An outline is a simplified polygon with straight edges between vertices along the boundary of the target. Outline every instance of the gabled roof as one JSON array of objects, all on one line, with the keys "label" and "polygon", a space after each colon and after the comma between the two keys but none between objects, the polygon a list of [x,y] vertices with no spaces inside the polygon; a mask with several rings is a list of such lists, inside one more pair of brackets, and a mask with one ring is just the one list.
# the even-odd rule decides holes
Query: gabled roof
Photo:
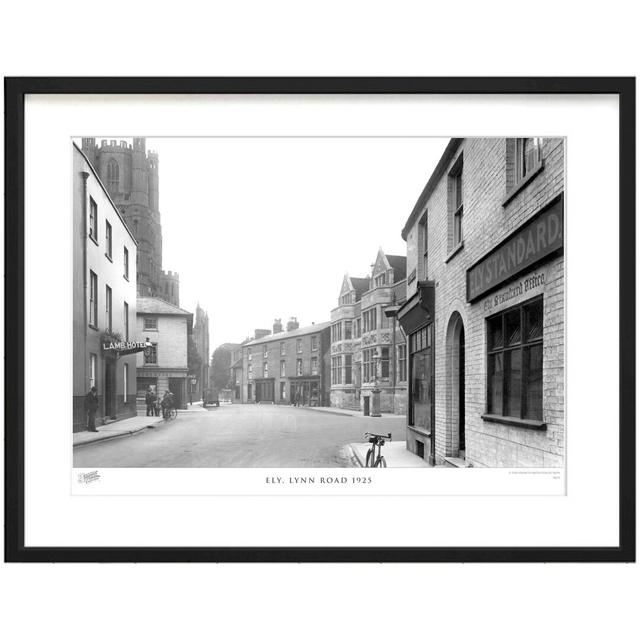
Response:
[{"label": "gabled roof", "polygon": [[359,301],[363,293],[369,290],[370,284],[370,278],[364,278],[350,277],[350,280],[356,293],[356,301]]},{"label": "gabled roof", "polygon": [[397,282],[406,278],[406,266],[407,260],[405,256],[391,255],[386,254],[386,257],[391,267],[394,271],[394,281]]},{"label": "gabled roof", "polygon": [[138,297],[136,302],[137,306],[136,313],[141,314],[172,315],[177,315],[192,316],[192,313],[167,302],[157,297]]},{"label": "gabled roof", "polygon": [[281,332],[269,335],[259,339],[253,340],[242,345],[245,346],[251,346],[271,342],[280,342],[286,339],[316,333],[321,331],[331,325],[331,321],[326,321],[294,330]]}]

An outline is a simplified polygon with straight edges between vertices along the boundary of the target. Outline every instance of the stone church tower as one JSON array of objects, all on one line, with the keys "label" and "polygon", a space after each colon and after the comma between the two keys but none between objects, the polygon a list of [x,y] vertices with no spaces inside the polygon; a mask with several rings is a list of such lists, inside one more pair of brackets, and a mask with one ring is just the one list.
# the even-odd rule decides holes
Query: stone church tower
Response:
[{"label": "stone church tower", "polygon": [[133,138],[133,143],[103,139],[98,146],[95,138],[82,138],[82,150],[94,167],[138,243],[137,257],[137,296],[159,297],[179,307],[179,276],[177,272],[163,272],[162,267],[162,231],[159,208],[158,157],[154,152],[146,152],[146,138]]}]

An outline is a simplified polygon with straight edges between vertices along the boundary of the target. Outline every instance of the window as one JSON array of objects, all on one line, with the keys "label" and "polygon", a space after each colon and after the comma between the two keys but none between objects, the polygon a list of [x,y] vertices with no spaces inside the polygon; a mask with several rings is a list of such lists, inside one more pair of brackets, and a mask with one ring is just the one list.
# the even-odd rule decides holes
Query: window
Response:
[{"label": "window", "polygon": [[352,355],[348,354],[349,355],[345,355],[345,376],[344,380],[345,384],[352,384]]},{"label": "window", "polygon": [[280,345],[280,355],[282,356],[286,355],[286,344],[285,342],[281,342]]},{"label": "window", "polygon": [[487,413],[519,419],[542,421],[543,311],[543,298],[538,299],[507,310],[487,320]]},{"label": "window", "polygon": [[383,307],[380,307],[380,326],[383,328],[388,328],[389,326],[390,320],[387,316]]},{"label": "window", "polygon": [[358,318],[355,322],[355,331],[354,338],[360,338],[361,336],[361,318]]},{"label": "window", "polygon": [[249,364],[248,367],[248,378],[251,379],[252,379],[253,375],[253,371],[252,364]]},{"label": "window", "polygon": [[523,179],[539,167],[541,160],[541,138],[518,138],[515,143],[516,147],[515,159],[516,183]]},{"label": "window", "polygon": [[375,287],[384,286],[386,283],[386,274],[384,273],[377,276],[376,277],[374,281],[374,285]]},{"label": "window", "polygon": [[129,252],[127,247],[124,247],[124,276],[128,281],[129,277]]},{"label": "window", "polygon": [[97,232],[98,234],[98,210],[96,202],[90,197],[89,229],[89,235],[97,244],[98,240]]},{"label": "window", "polygon": [[419,230],[420,252],[422,263],[422,276],[424,280],[428,277],[428,217],[426,211],[421,220]]},{"label": "window", "polygon": [[302,339],[297,339],[296,343],[296,347],[297,353],[302,353]]},{"label": "window", "polygon": [[129,307],[128,303],[124,302],[124,323],[125,337],[125,341],[129,341]]},{"label": "window", "polygon": [[112,289],[106,284],[105,294],[105,303],[106,319],[107,331],[112,332]]},{"label": "window", "polygon": [[332,368],[331,377],[333,385],[337,385],[342,384],[342,356],[333,356],[332,359]]},{"label": "window", "polygon": [[126,362],[123,367],[123,402],[127,404],[128,394],[128,365]]},{"label": "window", "polygon": [[263,367],[263,377],[266,378],[268,377],[268,363],[266,362],[264,362]]},{"label": "window", "polygon": [[344,337],[347,341],[348,340],[352,339],[352,321],[345,321],[344,328]]},{"label": "window", "polygon": [[249,361],[253,360],[252,359],[252,355],[251,348],[247,348],[248,360]]},{"label": "window", "polygon": [[265,346],[263,346],[263,357],[266,358],[268,357],[268,348],[265,344]]},{"label": "window", "polygon": [[463,242],[463,164],[462,155],[460,155],[454,166],[449,174],[449,208],[451,216],[452,226],[452,243],[451,250],[457,247]]},{"label": "window", "polygon": [[119,166],[116,160],[112,159],[107,163],[107,187],[109,191],[117,191],[119,184]]},{"label": "window", "polygon": [[342,340],[342,323],[338,322],[340,323],[333,324],[331,328],[332,338],[332,342],[338,342]]},{"label": "window", "polygon": [[158,327],[158,322],[157,317],[151,317],[145,316],[143,322],[144,331],[145,330],[152,330],[157,331]]},{"label": "window", "polygon": [[363,325],[362,329],[365,333],[370,331],[374,331],[377,327],[377,307],[369,309],[363,313]]},{"label": "window", "polygon": [[389,348],[384,346],[381,350],[380,366],[381,372],[381,378],[385,379],[389,379]]},{"label": "window", "polygon": [[112,228],[111,224],[107,221],[105,221],[105,242],[106,246],[105,251],[106,256],[110,259],[112,259]]},{"label": "window", "polygon": [[157,355],[158,357],[157,350],[157,343],[151,343],[150,346],[145,348],[144,355],[144,364],[146,365],[151,364],[156,365],[158,362]]},{"label": "window", "polygon": [[303,375],[303,366],[302,359],[297,359],[296,364],[296,375],[301,376]]},{"label": "window", "polygon": [[282,360],[280,363],[280,377],[286,377],[286,361]]},{"label": "window", "polygon": [[313,351],[317,351],[318,349],[318,340],[317,336],[312,336],[311,341],[311,350]]},{"label": "window", "polygon": [[352,302],[352,297],[351,293],[347,293],[347,294],[342,295],[340,299],[340,304],[342,305],[351,304]]},{"label": "window", "polygon": [[398,382],[406,382],[407,377],[406,370],[406,345],[397,345],[397,378]]},{"label": "window", "polygon": [[318,358],[316,357],[312,357],[311,360],[311,375],[317,375],[318,373]]},{"label": "window", "polygon": [[282,400],[286,400],[286,382],[280,382],[280,399]]},{"label": "window", "polygon": [[90,271],[90,278],[89,321],[89,325],[97,329],[98,305],[98,279],[96,274],[92,271]]},{"label": "window", "polygon": [[89,383],[89,389],[97,385],[96,373],[97,371],[97,355],[92,353],[89,356],[90,361],[89,365],[89,376],[90,374]]},{"label": "window", "polygon": [[372,349],[362,349],[362,382],[370,382],[372,379]]}]

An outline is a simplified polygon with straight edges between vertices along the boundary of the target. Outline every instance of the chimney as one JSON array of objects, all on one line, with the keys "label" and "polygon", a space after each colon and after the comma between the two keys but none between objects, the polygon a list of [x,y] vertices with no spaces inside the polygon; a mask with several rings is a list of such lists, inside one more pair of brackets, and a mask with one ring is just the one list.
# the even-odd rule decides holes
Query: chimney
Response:
[{"label": "chimney", "polygon": [[254,339],[260,339],[269,335],[270,335],[271,331],[270,330],[262,329],[255,329],[254,335]]},{"label": "chimney", "polygon": [[289,321],[287,323],[287,331],[291,331],[295,330],[299,328],[299,324],[296,317],[290,317]]},{"label": "chimney", "polygon": [[283,332],[283,327],[281,319],[275,319],[273,325],[273,334],[275,334]]}]

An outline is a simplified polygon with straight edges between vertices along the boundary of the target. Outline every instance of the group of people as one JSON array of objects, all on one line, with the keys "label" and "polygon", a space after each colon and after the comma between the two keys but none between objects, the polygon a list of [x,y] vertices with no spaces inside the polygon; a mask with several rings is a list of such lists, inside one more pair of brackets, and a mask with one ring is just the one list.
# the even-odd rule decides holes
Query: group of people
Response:
[{"label": "group of people", "polygon": [[146,416],[160,416],[161,410],[163,417],[167,417],[167,415],[175,405],[175,395],[169,390],[165,390],[163,397],[161,398],[154,392],[151,386],[147,389],[145,396],[146,408]]}]

